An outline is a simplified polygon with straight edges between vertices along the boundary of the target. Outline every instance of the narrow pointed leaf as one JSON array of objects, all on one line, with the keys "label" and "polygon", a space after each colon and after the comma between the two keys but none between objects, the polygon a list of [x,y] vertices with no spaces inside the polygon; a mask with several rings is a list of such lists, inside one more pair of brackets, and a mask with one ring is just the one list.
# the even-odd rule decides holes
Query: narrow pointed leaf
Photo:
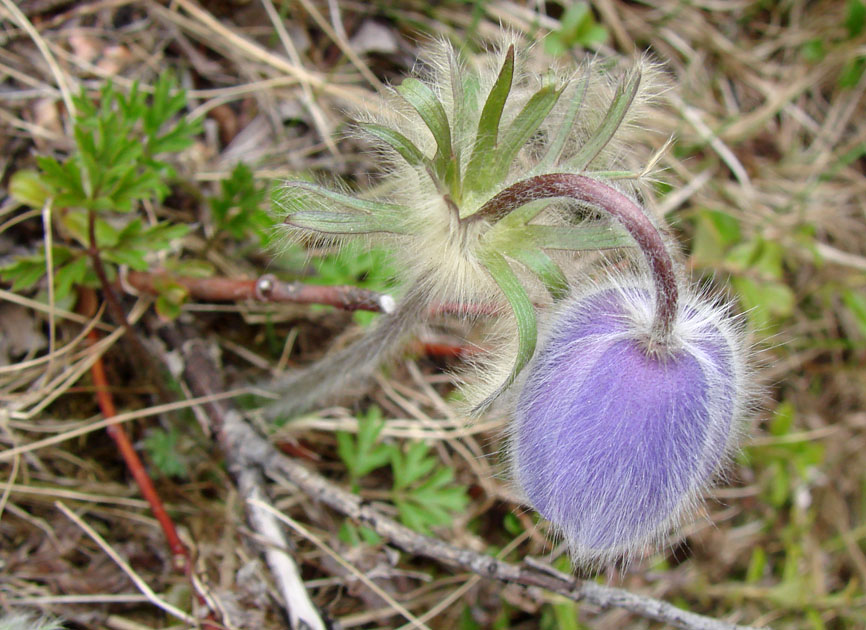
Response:
[{"label": "narrow pointed leaf", "polygon": [[551,205],[551,199],[540,199],[526,203],[510,212],[494,224],[491,230],[504,230],[509,231],[515,228],[525,226],[546,208]]},{"label": "narrow pointed leaf", "polygon": [[576,251],[608,249],[635,246],[633,238],[624,231],[613,226],[605,225],[581,225],[566,227],[561,226],[531,225],[525,227],[538,248]]},{"label": "narrow pointed leaf", "polygon": [[389,145],[393,149],[411,166],[420,167],[428,166],[429,162],[417,147],[407,138],[402,134],[388,127],[372,123],[361,124],[361,128],[366,132]]},{"label": "narrow pointed leaf", "polygon": [[452,155],[452,143],[449,123],[445,109],[433,91],[425,84],[417,79],[407,77],[397,89],[398,92],[418,113],[432,134],[437,144],[437,153],[434,161],[437,173],[444,177],[445,172]]},{"label": "narrow pointed leaf", "polygon": [[409,212],[409,208],[396,204],[361,199],[308,182],[301,181],[290,182],[284,187],[274,192],[273,203],[280,208],[290,213],[295,211],[319,209],[332,210],[340,208],[365,212],[373,214],[380,212],[390,215]]},{"label": "narrow pointed leaf", "polygon": [[568,138],[571,134],[575,122],[582,107],[590,80],[589,66],[587,65],[582,79],[575,89],[574,93],[563,120],[552,139],[545,155],[536,167],[533,172],[541,172],[555,165],[558,161]]},{"label": "narrow pointed leaf", "polygon": [[512,44],[507,51],[505,60],[496,81],[492,87],[481,113],[472,154],[466,172],[465,179],[467,190],[474,191],[482,190],[488,187],[493,182],[485,182],[481,175],[484,171],[484,165],[489,164],[498,139],[501,116],[512,86],[514,70],[514,48]]},{"label": "narrow pointed leaf", "polygon": [[533,95],[502,136],[497,144],[496,149],[488,163],[490,170],[486,170],[483,179],[487,182],[502,182],[507,176],[509,168],[520,150],[536,131],[555,105],[562,91],[551,85],[546,85]]},{"label": "narrow pointed leaf", "polygon": [[497,252],[488,250],[483,260],[486,268],[505,296],[509,303],[514,314],[518,329],[518,348],[515,363],[510,374],[502,384],[473,410],[474,413],[482,413],[508,387],[531,358],[535,350],[537,338],[537,326],[534,308],[523,286],[505,258]]},{"label": "narrow pointed leaf", "polygon": [[578,153],[570,160],[568,165],[570,169],[583,170],[593,161],[610,141],[622,123],[639,89],[641,78],[640,70],[635,69],[626,76],[620,84],[604,118],[593,136],[583,145]]},{"label": "narrow pointed leaf", "polygon": [[563,272],[556,262],[540,249],[534,248],[520,248],[513,251],[509,251],[508,254],[526,267],[540,279],[555,302],[565,297],[568,293],[568,282]]},{"label": "narrow pointed leaf", "polygon": [[461,68],[455,76],[460,78],[461,85],[459,90],[455,90],[455,99],[458,91],[461,99],[455,101],[457,109],[455,117],[455,132],[460,137],[468,137],[477,125],[481,85],[478,74],[470,68]]},{"label": "narrow pointed leaf", "polygon": [[295,227],[328,234],[354,234],[387,233],[400,234],[404,233],[396,217],[388,214],[370,214],[358,212],[298,211],[287,216],[284,223]]}]

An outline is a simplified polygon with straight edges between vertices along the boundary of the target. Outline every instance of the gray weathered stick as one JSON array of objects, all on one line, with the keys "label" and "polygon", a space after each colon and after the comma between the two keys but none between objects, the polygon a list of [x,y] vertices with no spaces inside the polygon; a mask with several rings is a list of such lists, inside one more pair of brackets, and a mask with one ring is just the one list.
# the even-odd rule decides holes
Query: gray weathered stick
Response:
[{"label": "gray weathered stick", "polygon": [[[209,425],[214,431],[225,456],[227,465],[246,504],[248,520],[263,546],[266,561],[285,601],[291,628],[295,630],[326,630],[327,626],[307,592],[296,564],[288,552],[290,545],[282,526],[274,515],[256,505],[253,500],[264,503],[270,503],[260,465],[264,458],[271,456],[272,447],[247,424],[238,410],[228,401],[218,401],[203,405],[208,415]],[[165,326],[161,331],[166,340],[181,351],[185,360],[185,376],[193,392],[198,395],[207,395],[222,389],[222,381],[203,343],[199,341],[185,341],[186,336],[174,327]]]}]

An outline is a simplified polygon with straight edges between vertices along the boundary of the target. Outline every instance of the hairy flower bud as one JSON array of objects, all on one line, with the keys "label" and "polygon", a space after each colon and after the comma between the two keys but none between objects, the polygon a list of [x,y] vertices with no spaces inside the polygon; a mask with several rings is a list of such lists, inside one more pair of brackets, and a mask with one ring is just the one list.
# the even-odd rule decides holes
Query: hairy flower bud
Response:
[{"label": "hairy flower bud", "polygon": [[580,563],[598,563],[638,552],[643,545],[657,541],[691,508],[724,459],[744,406],[744,359],[739,330],[723,308],[698,295],[682,294],[670,337],[662,347],[650,345],[655,298],[649,282],[618,280],[568,300],[551,323],[546,340],[526,370],[517,401],[511,448],[513,475],[530,503],[560,530]]}]

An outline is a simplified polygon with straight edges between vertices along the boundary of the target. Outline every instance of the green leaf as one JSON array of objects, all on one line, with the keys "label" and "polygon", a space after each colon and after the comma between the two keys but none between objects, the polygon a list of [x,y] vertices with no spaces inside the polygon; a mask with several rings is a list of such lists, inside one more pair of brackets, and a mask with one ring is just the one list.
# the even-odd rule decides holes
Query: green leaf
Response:
[{"label": "green leaf", "polygon": [[613,99],[600,125],[594,134],[568,163],[570,169],[582,171],[588,167],[607,145],[614,136],[622,123],[639,89],[641,78],[641,72],[636,68],[629,72],[620,83]]},{"label": "green leaf", "polygon": [[856,87],[860,80],[866,67],[866,57],[862,56],[856,56],[848,60],[843,67],[837,82],[840,88],[849,89]]},{"label": "green leaf", "polygon": [[857,37],[863,32],[866,25],[866,4],[861,0],[847,0],[846,7],[846,14],[845,25],[848,31],[848,35],[849,39],[853,39]]},{"label": "green leaf", "polygon": [[406,488],[428,474],[436,467],[437,461],[434,457],[427,457],[429,446],[423,442],[415,442],[409,448],[405,456],[398,448],[392,451],[391,465],[394,478],[394,489],[397,490]]},{"label": "green leaf", "polygon": [[778,437],[788,435],[792,430],[795,414],[795,406],[789,401],[783,401],[777,407],[773,415],[768,428],[771,435]]},{"label": "green leaf", "polygon": [[739,296],[743,309],[747,311],[749,319],[757,331],[769,329],[772,323],[790,316],[793,311],[795,303],[795,297],[791,288],[784,284],[776,282],[759,282],[744,276],[733,277],[731,281]]},{"label": "green leaf", "polygon": [[590,80],[589,64],[586,64],[583,77],[575,87],[573,96],[564,117],[550,143],[544,157],[533,170],[534,174],[543,172],[557,164],[568,139],[571,135],[574,124],[582,107]]},{"label": "green leaf", "polygon": [[410,165],[416,167],[429,167],[429,162],[417,147],[407,138],[402,134],[388,127],[372,123],[364,123],[360,125],[362,130],[384,142],[400,155]]},{"label": "green leaf", "polygon": [[167,296],[163,295],[159,295],[156,300],[155,305],[156,312],[162,319],[171,321],[176,319],[182,314],[182,304],[174,301]]},{"label": "green leaf", "polygon": [[359,417],[357,437],[345,431],[337,431],[338,454],[346,466],[354,482],[376,469],[386,465],[391,461],[393,447],[378,443],[378,438],[385,423],[381,413],[378,407],[373,406],[368,411],[366,416]]},{"label": "green leaf", "polygon": [[[0,276],[6,282],[12,281],[12,291],[16,292],[33,287],[46,273],[46,265],[44,253],[42,255],[17,257],[15,261],[0,268]],[[56,260],[54,264],[58,264]]]},{"label": "green leaf", "polygon": [[586,251],[636,246],[634,240],[624,229],[617,225],[607,224],[597,225],[589,223],[582,225],[570,226],[526,225],[527,234],[537,246],[546,249],[577,251]]},{"label": "green leaf", "polygon": [[695,228],[692,246],[692,259],[695,265],[702,266],[711,266],[721,261],[729,248],[739,242],[741,238],[741,233],[739,223],[736,218],[722,211],[703,209],[697,213],[695,220]]},{"label": "green leaf", "polygon": [[132,269],[138,271],[144,271],[148,270],[149,266],[145,258],[146,252],[134,249],[113,249],[101,252],[102,258],[110,262],[121,265],[127,265]]},{"label": "green leaf", "polygon": [[14,173],[9,180],[8,191],[10,196],[20,203],[39,209],[43,207],[50,196],[52,191],[41,175],[37,171],[29,169],[22,169]]},{"label": "green leaf", "polygon": [[765,568],[767,564],[767,557],[766,553],[762,547],[758,546],[753,550],[746,574],[745,581],[748,584],[754,584],[761,580],[764,574]]},{"label": "green leaf", "polygon": [[862,336],[866,338],[866,295],[861,291],[855,291],[847,288],[842,294],[843,302],[853,317],[857,325]]},{"label": "green leaf", "polygon": [[813,63],[817,63],[823,60],[827,56],[823,39],[819,38],[814,38],[809,40],[808,40],[803,44],[801,49],[803,57],[809,62]]},{"label": "green leaf", "polygon": [[532,356],[535,350],[537,335],[537,326],[534,308],[524,288],[504,257],[499,253],[492,251],[487,251],[483,257],[482,261],[488,271],[507,299],[514,314],[518,329],[518,348],[515,363],[510,374],[502,384],[473,410],[474,413],[479,413],[486,409],[514,380]]},{"label": "green leaf", "polygon": [[75,285],[83,283],[88,267],[88,259],[82,255],[70,262],[56,269],[54,278],[55,300],[62,300],[71,293],[71,289]]},{"label": "green leaf", "polygon": [[144,440],[144,447],[157,471],[162,476],[169,476],[183,478],[188,476],[187,466],[179,451],[179,444],[180,432],[173,427],[168,431],[161,429],[151,429]]},{"label": "green leaf", "polygon": [[437,146],[437,151],[434,163],[438,177],[445,178],[453,154],[450,127],[446,112],[442,104],[432,90],[423,82],[414,78],[406,78],[397,89],[399,94],[416,110],[435,139]]},{"label": "green leaf", "polygon": [[557,301],[567,296],[569,288],[567,279],[559,266],[545,253],[540,249],[528,247],[516,248],[505,253],[519,262],[536,275],[543,283],[553,299]]},{"label": "green leaf", "polygon": [[533,95],[502,136],[489,162],[490,166],[482,174],[482,181],[489,186],[504,181],[508,174],[511,165],[521,149],[536,131],[551,111],[562,93],[562,89],[556,89],[554,85],[550,84],[544,86]]},{"label": "green leaf", "polygon": [[120,233],[112,225],[103,219],[97,217],[94,222],[94,233],[98,247],[103,248],[110,248],[118,245]]},{"label": "green leaf", "polygon": [[464,185],[467,191],[481,191],[490,187],[494,183],[485,181],[484,175],[486,170],[485,164],[489,164],[491,156],[497,144],[501,116],[512,86],[514,67],[514,46],[511,45],[506,54],[505,60],[496,81],[492,87],[481,113],[473,149],[464,178]]},{"label": "green leaf", "polygon": [[560,21],[560,28],[547,36],[544,41],[545,50],[551,55],[562,55],[576,45],[580,45],[586,47],[605,42],[608,38],[608,32],[604,27],[596,23],[595,18],[589,6],[584,2],[579,2],[568,7]]}]

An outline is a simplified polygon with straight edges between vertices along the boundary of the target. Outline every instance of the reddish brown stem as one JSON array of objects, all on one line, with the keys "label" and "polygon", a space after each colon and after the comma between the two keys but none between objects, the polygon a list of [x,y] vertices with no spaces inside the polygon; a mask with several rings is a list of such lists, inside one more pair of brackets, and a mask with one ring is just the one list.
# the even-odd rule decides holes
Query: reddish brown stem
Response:
[{"label": "reddish brown stem", "polygon": [[[146,499],[166,538],[173,556],[176,568],[188,574],[191,569],[189,553],[178,535],[175,525],[166,510],[150,478],[127,433],[121,424],[108,426],[107,431],[117,446],[142,495]],[[102,415],[107,419],[117,415],[101,357],[96,360],[90,369],[96,390],[96,396]],[[99,333],[92,329],[89,334],[89,342],[96,343],[99,338]]]},{"label": "reddish brown stem", "polygon": [[[351,286],[322,286],[283,282],[268,274],[255,278],[198,277],[180,276],[161,271],[148,272],[128,271],[124,278],[127,285],[136,291],[156,295],[160,293],[160,287],[172,283],[185,287],[192,299],[219,302],[252,300],[262,302],[316,304],[323,304],[350,311],[363,310],[374,312],[383,312],[389,303],[389,296],[376,292]],[[493,304],[466,304],[453,302],[434,304],[430,310],[430,315],[460,315],[493,316],[503,308]]]},{"label": "reddish brown stem", "polygon": [[150,354],[141,341],[127,318],[122,306],[109,281],[101,256],[95,232],[96,212],[90,209],[88,216],[88,229],[90,245],[88,253],[104,294],[109,312],[116,325],[123,327],[125,332],[125,337],[140,364],[148,370],[152,376],[152,381],[162,401],[166,403],[171,402],[173,398],[160,380],[155,364]]},{"label": "reddish brown stem", "polygon": [[321,286],[282,282],[270,273],[254,279],[248,278],[201,277],[178,276],[162,272],[154,273],[131,271],[125,276],[126,283],[138,291],[154,294],[159,294],[160,286],[172,283],[184,287],[194,299],[213,301],[234,301],[251,300],[280,303],[325,304],[345,310],[363,310],[376,312],[393,310],[393,299],[383,294],[351,286]]},{"label": "reddish brown stem", "polygon": [[604,183],[586,176],[569,173],[554,173],[541,175],[519,181],[490,199],[479,211],[465,220],[482,220],[497,221],[512,211],[530,202],[541,199],[570,198],[597,206],[619,221],[634,239],[646,258],[654,279],[656,291],[656,309],[651,336],[651,349],[665,346],[671,335],[678,308],[678,288],[673,261],[660,232],[644,211],[626,196]]}]

